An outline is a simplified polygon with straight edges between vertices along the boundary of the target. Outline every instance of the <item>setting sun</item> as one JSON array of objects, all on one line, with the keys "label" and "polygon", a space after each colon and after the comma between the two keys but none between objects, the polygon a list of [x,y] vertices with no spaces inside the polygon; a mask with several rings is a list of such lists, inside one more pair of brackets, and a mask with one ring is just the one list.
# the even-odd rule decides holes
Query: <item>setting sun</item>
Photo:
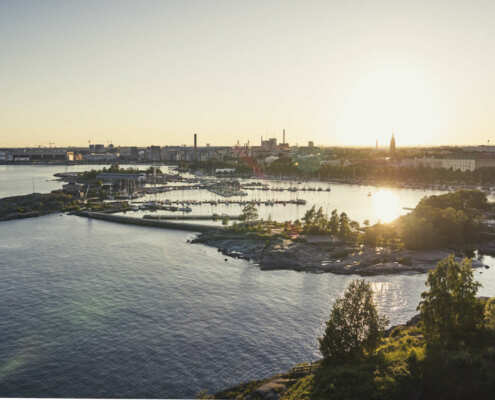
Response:
[{"label": "setting sun", "polygon": [[363,75],[354,85],[345,98],[342,105],[342,111],[337,120],[337,136],[343,140],[352,140],[354,145],[368,145],[373,146],[377,139],[380,146],[387,145],[393,130],[397,133],[402,145],[411,145],[425,142],[441,128],[440,124],[445,122],[439,106],[443,101],[435,91],[431,80],[421,68],[396,64],[376,67]]}]

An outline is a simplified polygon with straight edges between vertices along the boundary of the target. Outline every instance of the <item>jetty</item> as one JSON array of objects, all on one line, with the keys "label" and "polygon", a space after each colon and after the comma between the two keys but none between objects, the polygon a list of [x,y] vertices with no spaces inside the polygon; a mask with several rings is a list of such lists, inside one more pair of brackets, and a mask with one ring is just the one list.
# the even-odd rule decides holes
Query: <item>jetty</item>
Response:
[{"label": "jetty", "polygon": [[74,214],[76,215],[89,218],[124,224],[159,228],[177,230],[196,232],[224,231],[226,227],[220,226],[211,226],[199,224],[188,223],[172,222],[165,220],[146,219],[142,218],[133,217],[95,212],[82,211]]}]

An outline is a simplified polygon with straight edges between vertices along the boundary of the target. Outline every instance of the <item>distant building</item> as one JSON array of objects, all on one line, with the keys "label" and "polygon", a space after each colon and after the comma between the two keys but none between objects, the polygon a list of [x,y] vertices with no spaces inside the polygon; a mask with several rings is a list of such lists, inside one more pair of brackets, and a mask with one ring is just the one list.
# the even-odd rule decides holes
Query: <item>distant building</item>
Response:
[{"label": "distant building", "polygon": [[76,183],[68,183],[63,185],[62,190],[66,193],[68,193],[74,195],[78,197],[83,197],[84,193],[84,187],[86,187],[82,184]]},{"label": "distant building", "polygon": [[233,174],[235,172],[235,168],[218,168],[215,170],[215,174],[221,175],[224,174]]},{"label": "distant building", "polygon": [[277,139],[275,138],[270,138],[270,139],[263,141],[262,139],[261,145],[262,149],[268,151],[273,151],[277,149]]},{"label": "distant building", "polygon": [[308,146],[309,148],[313,148],[314,146],[314,142],[312,141],[308,141]]},{"label": "distant building", "polygon": [[495,158],[479,157],[472,156],[470,157],[446,158],[425,158],[405,159],[400,161],[399,167],[418,167],[439,168],[463,171],[474,171],[481,168],[491,167],[495,167]]},{"label": "distant building", "polygon": [[98,153],[100,154],[105,152],[105,145],[103,144],[91,144],[90,143],[89,148],[90,153]]},{"label": "distant building", "polygon": [[391,155],[395,155],[396,147],[396,142],[394,134],[392,134],[392,137],[390,143],[390,153]]},{"label": "distant building", "polygon": [[101,173],[96,176],[96,179],[105,182],[114,184],[124,182],[132,181],[140,184],[144,184],[146,180],[146,173],[115,173],[107,172],[105,173]]},{"label": "distant building", "polygon": [[85,161],[94,162],[112,162],[117,160],[117,155],[113,153],[103,153],[101,154],[97,153],[93,153],[91,154],[86,154],[84,155],[84,159]]},{"label": "distant building", "polygon": [[138,148],[134,146],[128,146],[124,147],[120,147],[119,150],[120,158],[124,160],[137,160],[139,156],[138,153]]}]

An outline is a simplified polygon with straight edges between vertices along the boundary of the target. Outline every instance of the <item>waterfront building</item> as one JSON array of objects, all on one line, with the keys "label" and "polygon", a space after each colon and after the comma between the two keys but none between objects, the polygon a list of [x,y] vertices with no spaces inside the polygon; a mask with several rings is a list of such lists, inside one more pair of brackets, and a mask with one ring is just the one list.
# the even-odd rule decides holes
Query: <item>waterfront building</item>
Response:
[{"label": "waterfront building", "polygon": [[401,160],[398,166],[403,167],[418,167],[439,168],[463,171],[474,171],[481,168],[495,167],[495,158],[489,157],[473,156],[463,156],[439,158],[426,158],[428,157]]}]

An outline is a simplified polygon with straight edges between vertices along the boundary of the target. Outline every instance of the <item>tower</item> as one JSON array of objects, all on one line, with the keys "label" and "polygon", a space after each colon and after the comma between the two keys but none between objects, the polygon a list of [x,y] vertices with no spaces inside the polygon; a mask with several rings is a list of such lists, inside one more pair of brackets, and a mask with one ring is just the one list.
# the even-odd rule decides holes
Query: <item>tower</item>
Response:
[{"label": "tower", "polygon": [[194,134],[194,152],[193,157],[194,155],[194,161],[197,161],[197,134]]},{"label": "tower", "polygon": [[285,129],[283,129],[283,140],[282,144],[285,144]]},{"label": "tower", "polygon": [[393,155],[395,154],[396,146],[396,142],[395,138],[394,133],[392,133],[392,137],[390,143],[390,154]]}]

